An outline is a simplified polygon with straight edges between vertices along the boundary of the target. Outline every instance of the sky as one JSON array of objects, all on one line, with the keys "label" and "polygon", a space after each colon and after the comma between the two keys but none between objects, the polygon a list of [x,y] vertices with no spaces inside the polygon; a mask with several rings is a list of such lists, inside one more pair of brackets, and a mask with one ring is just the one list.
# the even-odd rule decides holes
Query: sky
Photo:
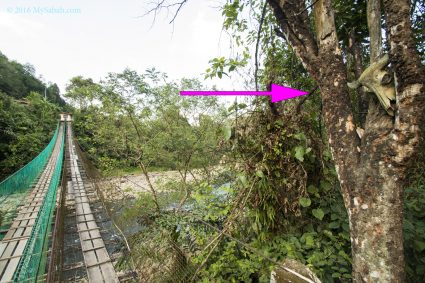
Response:
[{"label": "sky", "polygon": [[[224,0],[191,0],[183,7],[174,24],[169,24],[172,14],[167,14],[165,10],[157,16],[155,21],[152,15],[144,16],[156,0],[84,0],[0,0],[0,51],[10,59],[15,60],[23,64],[30,63],[35,67],[37,75],[42,75],[45,81],[57,83],[63,93],[70,78],[79,75],[92,78],[97,81],[111,72],[119,72],[128,67],[142,73],[148,68],[153,67],[168,74],[171,79],[178,79],[184,77],[194,77],[203,78],[202,74],[208,67],[208,61],[214,57],[230,55],[230,40],[227,34],[222,31],[222,16],[219,8]],[[204,83],[209,86],[216,85],[220,89],[232,90],[239,87],[229,77],[222,80],[208,80]]]}]

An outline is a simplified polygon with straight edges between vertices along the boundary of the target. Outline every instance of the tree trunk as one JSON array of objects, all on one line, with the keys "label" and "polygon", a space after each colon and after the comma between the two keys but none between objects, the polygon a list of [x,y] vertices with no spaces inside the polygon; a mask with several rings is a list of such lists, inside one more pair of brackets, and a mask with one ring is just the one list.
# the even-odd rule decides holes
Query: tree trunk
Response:
[{"label": "tree trunk", "polygon": [[[356,282],[368,281],[393,282],[399,282],[404,279],[403,238],[402,231],[403,209],[402,186],[401,179],[405,173],[397,170],[392,166],[389,155],[390,151],[387,133],[391,132],[393,128],[392,118],[384,113],[373,93],[369,93],[371,97],[365,126],[366,130],[363,142],[360,164],[363,168],[358,168],[357,189],[351,193],[352,203],[349,209],[354,273],[352,278]],[[370,64],[376,63],[382,55],[381,16],[380,0],[368,0],[367,5],[367,16],[370,39]],[[367,144],[372,146],[363,146]]]},{"label": "tree trunk", "polygon": [[397,140],[400,145],[396,159],[399,164],[406,164],[414,153],[418,145],[423,139],[422,133],[424,120],[425,104],[425,69],[420,60],[413,37],[409,13],[410,9],[408,0],[384,0],[384,6],[389,33],[390,57],[390,61],[393,66],[395,73],[398,115],[395,121],[395,133],[394,140]]},{"label": "tree trunk", "polygon": [[370,36],[370,62],[376,62],[382,54],[382,47],[381,24],[381,0],[367,0],[367,14],[368,28]]},{"label": "tree trunk", "polygon": [[[356,40],[355,35],[355,30],[351,30],[349,37],[349,52],[352,54],[353,60],[355,79],[358,80],[363,72],[363,63],[361,47],[360,43]],[[358,117],[360,127],[364,128],[369,101],[369,97],[362,87],[357,89],[358,99],[357,97]]]},{"label": "tree trunk", "polygon": [[352,198],[352,203],[349,209],[349,216],[351,237],[353,265],[353,282],[402,282],[404,277],[403,237],[402,232],[403,210],[402,185],[391,168],[383,162],[382,164],[368,173],[366,178],[362,177],[364,181],[363,186],[355,188],[356,196]]},{"label": "tree trunk", "polygon": [[402,180],[405,175],[405,167],[396,167],[391,158],[391,133],[393,129],[393,118],[388,115],[379,103],[371,101],[365,125],[365,132],[361,142],[361,150],[359,163],[355,169],[357,173],[356,180],[356,186],[349,192],[351,201],[347,209],[349,217],[353,263],[353,282],[402,282],[404,277],[403,236],[402,238],[403,202],[402,194],[403,190]]},{"label": "tree trunk", "polygon": [[[334,14],[330,0],[322,0],[314,1],[315,34],[309,25],[308,12],[304,1],[267,0],[270,5],[286,39],[292,46],[306,69],[317,82],[321,91],[323,106],[323,115],[329,138],[329,142],[349,219],[351,231],[354,282],[402,282],[404,278],[404,266],[402,228],[403,186],[410,159],[417,149],[421,138],[421,128],[425,107],[424,90],[425,75],[413,42],[409,17],[409,4],[407,0],[384,0],[385,9],[390,32],[391,62],[395,70],[397,94],[395,120],[377,103],[370,103],[365,123],[365,133],[361,139],[357,136],[347,87],[346,69],[338,43],[334,20]],[[369,9],[376,20],[380,20],[375,3],[370,3]],[[370,22],[371,34],[380,34],[380,30]],[[372,59],[379,56],[381,46],[375,47]]]},{"label": "tree trunk", "polygon": [[148,172],[144,164],[142,164],[144,163],[139,161],[139,167],[141,168],[142,172],[144,175],[148,184],[148,186],[151,191],[156,209],[159,213],[160,212],[160,208],[158,200],[156,191],[153,186],[149,176],[148,173]]}]

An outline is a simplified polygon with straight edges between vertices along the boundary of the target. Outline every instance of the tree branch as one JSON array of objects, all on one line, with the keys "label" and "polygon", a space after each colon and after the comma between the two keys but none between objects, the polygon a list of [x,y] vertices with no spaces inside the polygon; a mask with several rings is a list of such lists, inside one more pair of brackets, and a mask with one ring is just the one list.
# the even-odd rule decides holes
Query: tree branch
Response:
[{"label": "tree branch", "polygon": [[316,71],[315,64],[312,63],[317,59],[318,52],[318,46],[312,31],[311,31],[308,19],[308,15],[304,13],[307,8],[304,3],[297,2],[294,4],[288,1],[267,0],[268,4],[270,5],[279,24],[281,31],[274,29],[278,36],[283,37],[291,44],[304,67],[310,72]]},{"label": "tree branch", "polygon": [[265,1],[263,5],[263,7],[258,29],[256,46],[255,53],[255,73],[254,71],[255,85],[256,91],[259,91],[258,80],[258,56],[262,28],[267,8],[267,2]]},{"label": "tree branch", "polygon": [[162,9],[166,9],[169,10],[173,8],[177,7],[171,20],[168,24],[174,23],[175,20],[182,8],[188,1],[189,0],[182,0],[179,2],[168,3],[168,0],[161,0],[154,3],[153,2],[150,4],[154,4],[154,7],[146,12],[143,16],[150,15],[148,14],[154,13],[154,21],[155,21],[156,16]]}]

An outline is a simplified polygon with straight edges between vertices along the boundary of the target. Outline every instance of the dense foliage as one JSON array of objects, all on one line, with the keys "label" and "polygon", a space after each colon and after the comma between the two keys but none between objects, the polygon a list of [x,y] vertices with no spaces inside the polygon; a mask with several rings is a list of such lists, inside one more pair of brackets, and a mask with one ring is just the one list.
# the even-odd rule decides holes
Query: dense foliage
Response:
[{"label": "dense foliage", "polygon": [[45,96],[49,102],[63,106],[65,105],[65,101],[61,98],[58,86],[54,84],[47,85],[38,78],[36,76],[34,67],[29,64],[21,64],[15,61],[9,60],[5,55],[0,52],[0,92],[16,99],[21,99],[27,97],[32,92],[36,92]]},{"label": "dense foliage", "polygon": [[40,153],[50,140],[56,127],[60,110],[58,106],[48,102],[43,99],[40,94],[33,92],[24,101],[19,102],[0,92],[0,179],[3,179],[27,163]]},{"label": "dense foliage", "polygon": [[[236,104],[228,109],[230,114],[237,114],[223,123],[224,146],[232,149],[224,155],[227,163],[223,172],[214,178],[192,184],[194,193],[188,201],[191,205],[183,213],[175,214],[166,209],[172,200],[162,204],[164,211],[159,214],[144,204],[152,197],[148,194],[144,195],[133,209],[129,208],[126,215],[133,215],[145,229],[132,237],[133,253],[141,274],[153,280],[186,282],[192,280],[203,282],[268,282],[272,266],[277,266],[288,258],[295,259],[309,267],[325,282],[345,282],[351,279],[351,254],[348,219],[339,190],[339,185],[329,149],[322,118],[322,107],[319,94],[274,106],[265,99],[256,99],[247,103]],[[266,88],[271,82],[289,85],[316,93],[316,87],[289,45],[280,38],[285,36],[280,33],[274,18],[262,1],[228,1],[223,7],[224,27],[234,39],[236,56],[229,58],[223,57],[212,59],[204,77],[216,77],[231,76],[235,71],[245,68],[256,75],[250,78],[245,78],[250,88]],[[423,166],[419,163],[405,191],[405,239],[406,269],[409,282],[420,282],[424,275],[425,255],[423,216]],[[360,69],[367,65],[369,54],[369,41],[366,17],[366,1],[340,1],[335,2],[338,35],[347,64],[348,78],[353,81],[356,77],[356,60],[360,60]],[[423,57],[423,1],[412,1],[412,18],[419,50]],[[353,90],[353,110],[357,124],[362,122],[362,113]],[[355,52],[355,48],[360,51],[360,59]],[[253,60],[255,70],[249,69]],[[384,48],[389,49],[388,44],[384,41]]]},{"label": "dense foliage", "polygon": [[[268,97],[236,102],[226,109],[213,98],[182,98],[177,93],[183,89],[203,89],[202,83],[193,79],[169,81],[166,75],[150,68],[143,74],[127,69],[120,73],[110,73],[102,81],[96,82],[89,78],[75,77],[70,80],[66,95],[73,107],[75,131],[80,145],[105,175],[112,175],[118,171],[137,170],[143,174],[149,186],[135,196],[120,192],[120,198],[111,198],[112,208],[121,213],[114,218],[125,230],[127,225],[138,227],[128,234],[131,250],[121,264],[129,264],[146,280],[153,282],[270,282],[270,272],[291,259],[312,270],[324,282],[349,282],[353,273],[348,216],[340,192],[340,186],[329,148],[318,88],[279,29],[275,18],[263,1],[235,1],[223,5],[224,28],[234,39],[235,57],[211,59],[205,78],[230,76],[239,71],[255,74],[244,78],[249,88],[267,89],[271,83],[282,84],[309,91],[311,95],[277,104],[270,104]],[[405,189],[405,218],[404,227],[406,270],[409,282],[420,282],[425,275],[424,174],[421,155]],[[369,60],[369,40],[365,1],[334,0],[339,38],[349,80],[354,80],[358,75],[356,68],[364,68]],[[36,94],[30,94],[27,105],[22,105],[2,94],[2,121],[14,127],[3,131],[9,141],[3,152],[7,152],[8,169],[23,163],[21,150],[41,146],[40,137],[17,135],[13,144],[14,135],[8,133],[28,129],[27,119],[19,119],[7,114],[29,111],[45,128],[32,130],[37,135],[51,129],[55,107]],[[26,89],[42,91],[44,86],[34,78],[32,68],[2,59],[2,70],[16,68],[22,79],[8,79],[0,85],[2,91],[16,98],[26,96]],[[424,1],[413,1],[411,16],[419,50],[423,59],[424,49]],[[160,170],[176,170],[180,177],[157,188],[150,182],[150,172]],[[354,122],[362,124],[361,106],[356,100],[357,92],[352,90]],[[384,36],[384,48],[390,48]]]},{"label": "dense foliage", "polygon": [[17,62],[8,60],[6,56],[0,53],[0,181],[24,165],[35,157],[47,144],[52,136],[57,124],[59,113],[65,102],[59,95],[59,90],[56,84],[47,86],[35,76],[35,68],[29,64],[23,65]]},{"label": "dense foliage", "polygon": [[91,156],[96,165],[105,171],[128,167],[165,168],[171,170],[178,170],[187,175],[187,169],[207,167],[218,162],[220,155],[212,155],[216,148],[220,131],[219,124],[220,108],[215,98],[196,99],[183,99],[178,94],[179,89],[198,89],[203,86],[196,80],[184,79],[178,83],[173,82],[159,83],[167,77],[153,69],[147,70],[145,74],[141,75],[134,71],[127,69],[120,73],[110,73],[104,81],[95,84],[92,80],[78,77],[72,79],[66,95],[72,104],[76,106],[74,126],[81,145]]}]

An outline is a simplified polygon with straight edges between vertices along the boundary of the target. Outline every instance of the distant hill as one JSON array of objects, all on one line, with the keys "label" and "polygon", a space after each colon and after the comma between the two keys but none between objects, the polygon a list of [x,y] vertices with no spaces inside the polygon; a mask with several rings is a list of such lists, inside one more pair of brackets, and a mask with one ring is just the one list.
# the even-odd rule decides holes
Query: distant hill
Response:
[{"label": "distant hill", "polygon": [[4,54],[0,52],[0,92],[1,92],[16,99],[21,99],[27,97],[32,91],[37,92],[43,96],[46,90],[46,97],[48,101],[61,106],[65,105],[65,101],[61,98],[59,89],[56,84],[51,85],[46,88],[46,84],[45,84],[35,76],[35,68],[29,64],[24,65],[12,60],[9,60]]},{"label": "distant hill", "polygon": [[[36,77],[34,67],[29,64],[23,65],[15,61],[10,60],[0,52],[0,180],[5,178],[23,166],[37,155],[48,143],[51,138],[56,127],[60,111],[63,111],[67,106],[64,100],[60,97],[58,85],[54,84],[47,87],[40,79]],[[45,88],[46,90],[46,101],[44,98]]]}]

